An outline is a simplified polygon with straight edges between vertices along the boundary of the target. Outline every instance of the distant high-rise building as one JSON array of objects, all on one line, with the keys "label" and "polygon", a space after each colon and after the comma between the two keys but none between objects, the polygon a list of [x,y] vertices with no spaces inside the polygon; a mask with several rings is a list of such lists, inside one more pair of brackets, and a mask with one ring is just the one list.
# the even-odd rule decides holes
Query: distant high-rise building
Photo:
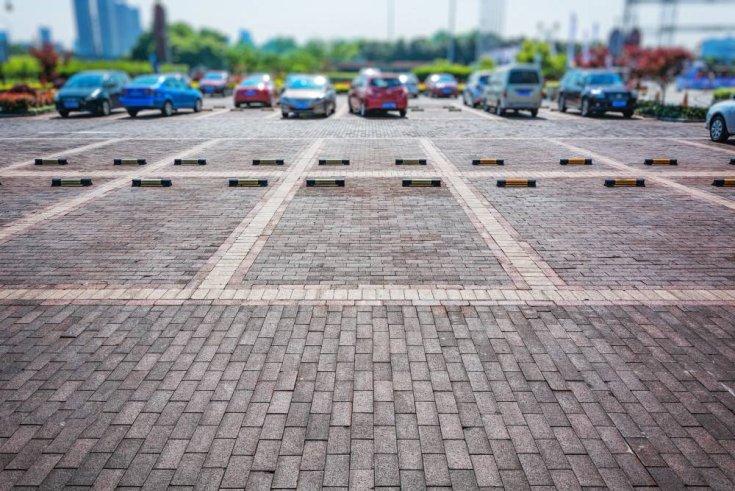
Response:
[{"label": "distant high-rise building", "polygon": [[480,0],[480,9],[479,14],[478,33],[476,45],[476,54],[478,59],[483,56],[491,54],[492,51],[498,48],[498,41],[503,37],[505,18],[505,0]]},{"label": "distant high-rise building", "polygon": [[119,45],[122,56],[126,56],[135,45],[142,32],[142,28],[139,9],[129,6],[123,2],[119,2],[115,5],[118,28]]},{"label": "distant high-rise building", "polygon": [[87,58],[110,59],[125,56],[134,45],[142,31],[138,9],[128,6],[125,0],[73,0],[77,31],[76,52],[79,56]]},{"label": "distant high-rise building", "polygon": [[249,30],[243,29],[241,29],[239,33],[238,42],[238,44],[249,45],[254,45],[254,42],[251,34]]},{"label": "distant high-rise building", "polygon": [[89,0],[73,0],[74,11],[77,29],[77,39],[75,45],[75,51],[80,57],[87,58],[95,58],[100,57],[101,51],[101,41],[98,37],[99,29],[95,27],[97,23],[96,8]]},{"label": "distant high-rise building", "polygon": [[40,26],[38,32],[38,41],[41,46],[47,45],[48,44],[52,44],[52,38],[51,29],[46,26]]}]

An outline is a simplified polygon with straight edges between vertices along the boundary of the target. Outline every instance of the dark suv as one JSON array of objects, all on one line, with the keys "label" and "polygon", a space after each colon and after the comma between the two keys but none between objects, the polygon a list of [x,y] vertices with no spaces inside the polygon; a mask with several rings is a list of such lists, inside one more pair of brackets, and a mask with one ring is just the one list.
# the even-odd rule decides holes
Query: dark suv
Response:
[{"label": "dark suv", "polygon": [[616,72],[604,70],[571,70],[561,79],[558,100],[559,111],[564,112],[569,108],[578,108],[584,117],[609,112],[621,112],[625,118],[632,118],[637,102],[637,95],[626,87],[620,75]]}]

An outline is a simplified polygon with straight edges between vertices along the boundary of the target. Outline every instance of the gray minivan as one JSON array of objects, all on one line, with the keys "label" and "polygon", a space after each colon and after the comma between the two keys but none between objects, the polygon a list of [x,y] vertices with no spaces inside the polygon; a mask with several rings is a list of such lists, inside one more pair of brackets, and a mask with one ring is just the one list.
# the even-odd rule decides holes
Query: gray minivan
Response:
[{"label": "gray minivan", "polygon": [[482,103],[484,110],[489,112],[492,107],[496,115],[503,115],[508,110],[514,110],[517,114],[519,110],[529,111],[532,117],[536,117],[542,102],[543,92],[543,76],[541,70],[536,65],[528,64],[514,64],[501,67],[493,71],[485,89]]}]

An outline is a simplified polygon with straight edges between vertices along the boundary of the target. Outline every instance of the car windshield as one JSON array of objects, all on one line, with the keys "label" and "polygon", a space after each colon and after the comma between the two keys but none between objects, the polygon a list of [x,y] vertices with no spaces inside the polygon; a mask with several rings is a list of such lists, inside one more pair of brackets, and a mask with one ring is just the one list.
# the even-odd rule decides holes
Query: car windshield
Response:
[{"label": "car windshield", "polygon": [[587,76],[586,81],[586,85],[622,85],[623,81],[619,74],[615,73],[601,73],[599,74],[591,74]]},{"label": "car windshield", "polygon": [[101,86],[103,82],[103,77],[99,75],[78,75],[71,78],[64,87],[73,88],[92,88]]},{"label": "car windshield", "polygon": [[510,73],[508,83],[511,84],[537,84],[540,82],[538,72],[534,70],[512,70]]},{"label": "car windshield", "polygon": [[221,73],[208,73],[204,76],[204,80],[216,80],[214,81],[220,80],[224,80],[226,77],[226,75]]},{"label": "car windshield", "polygon": [[241,86],[249,87],[250,86],[256,86],[267,81],[262,77],[249,77],[241,82]]},{"label": "car windshield", "polygon": [[160,77],[155,75],[144,75],[135,78],[132,83],[136,85],[156,85],[160,82]]},{"label": "car windshield", "polygon": [[478,79],[478,84],[481,85],[487,85],[489,81],[490,77],[487,75],[483,75],[485,76],[480,76]]},{"label": "car windshield", "polygon": [[322,89],[326,86],[326,78],[319,76],[313,77],[304,77],[292,78],[290,81],[289,79],[287,88],[292,89],[311,89],[315,90]]},{"label": "car windshield", "polygon": [[400,75],[399,79],[402,83],[407,84],[413,84],[417,83],[417,79],[415,75],[409,74],[405,74],[407,75]]},{"label": "car windshield", "polygon": [[455,82],[455,78],[451,75],[447,74],[443,74],[441,75],[436,75],[432,77],[434,81],[439,82]]},{"label": "car windshield", "polygon": [[401,86],[401,82],[399,78],[391,78],[384,77],[380,78],[372,78],[370,81],[370,86],[380,88],[389,88]]}]

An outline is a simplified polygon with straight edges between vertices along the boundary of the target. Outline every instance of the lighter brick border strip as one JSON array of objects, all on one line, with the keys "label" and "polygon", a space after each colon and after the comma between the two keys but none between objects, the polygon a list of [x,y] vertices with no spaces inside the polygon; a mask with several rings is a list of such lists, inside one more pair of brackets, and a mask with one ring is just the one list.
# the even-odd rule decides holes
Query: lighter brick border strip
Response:
[{"label": "lighter brick border strip", "polygon": [[735,147],[718,147],[696,141],[690,141],[685,139],[675,138],[667,138],[668,141],[670,141],[690,146],[723,153],[728,155],[735,158]]},{"label": "lighter brick border strip", "polygon": [[339,305],[369,304],[374,305],[404,304],[417,305],[609,305],[735,305],[735,290],[705,290],[657,289],[653,290],[613,289],[565,290],[547,289],[526,290],[504,289],[439,289],[428,286],[423,288],[326,288],[318,286],[280,287],[258,289],[215,288],[211,289],[115,288],[105,289],[0,289],[0,305],[11,305],[24,302],[40,302],[50,304],[90,303],[97,304],[110,304],[123,303],[161,305],[191,303],[294,305],[316,304]]},{"label": "lighter brick border strip", "polygon": [[[499,261],[506,271],[519,288],[556,288],[565,284],[549,265],[529,246],[516,238],[520,236],[502,216],[471,183],[467,182],[464,175],[446,159],[439,148],[428,138],[421,138],[420,142],[429,158],[445,179],[448,187],[493,252],[502,254]],[[508,263],[514,270],[508,271]]]},{"label": "lighter brick border strip", "polygon": [[253,252],[258,253],[261,248],[254,248],[259,241],[272,219],[278,215],[279,209],[283,206],[287,206],[301,184],[301,180],[323,145],[324,140],[320,138],[300,154],[295,163],[284,175],[279,181],[279,185],[265,200],[254,216],[248,215],[231,237],[224,243],[216,254],[219,258],[201,283],[199,289],[224,289],[241,266]]},{"label": "lighter brick border strip", "polygon": [[148,176],[167,165],[173,165],[173,160],[177,158],[185,158],[213,145],[219,143],[219,139],[212,139],[173,155],[168,156],[148,166],[144,170],[132,171],[121,173],[119,178],[101,185],[94,187],[89,191],[63,202],[52,205],[34,214],[19,219],[0,229],[0,245],[11,240],[13,236],[26,231],[41,222],[62,216],[79,207],[114,190],[130,184],[131,177]]},{"label": "lighter brick border strip", "polygon": [[[547,138],[549,142],[562,146],[575,153],[589,157],[606,164],[624,171],[627,173],[624,177],[644,177],[649,180],[680,191],[690,196],[700,200],[725,207],[735,211],[735,201],[720,197],[711,193],[690,187],[660,176],[658,173],[654,173],[643,169],[634,168],[624,163],[607,156],[589,150],[582,147],[575,146],[553,138]],[[685,174],[680,177],[688,177]]]}]

